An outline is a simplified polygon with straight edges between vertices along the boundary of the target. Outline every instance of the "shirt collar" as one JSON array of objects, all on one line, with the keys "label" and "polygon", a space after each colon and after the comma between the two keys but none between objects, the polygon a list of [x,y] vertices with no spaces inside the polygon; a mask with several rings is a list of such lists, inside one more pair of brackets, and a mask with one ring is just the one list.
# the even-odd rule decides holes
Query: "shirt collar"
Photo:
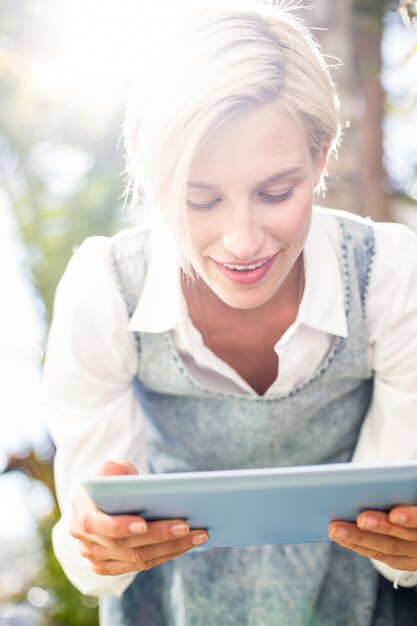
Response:
[{"label": "shirt collar", "polygon": [[[333,335],[348,336],[347,322],[344,305],[344,287],[339,258],[336,246],[324,224],[325,216],[323,211],[314,209],[312,223],[304,248],[305,288],[296,321]],[[152,231],[148,269],[142,293],[129,325],[129,330],[138,332],[159,333],[171,330],[179,323],[184,310],[178,256],[172,237],[167,230],[159,226]]]}]

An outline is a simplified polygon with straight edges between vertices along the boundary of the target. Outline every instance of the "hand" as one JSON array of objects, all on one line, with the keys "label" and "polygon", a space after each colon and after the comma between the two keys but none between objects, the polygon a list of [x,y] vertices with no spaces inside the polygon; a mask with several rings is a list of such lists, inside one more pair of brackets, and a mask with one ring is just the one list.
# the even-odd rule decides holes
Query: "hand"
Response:
[{"label": "hand", "polygon": [[397,570],[417,571],[417,506],[397,506],[388,513],[377,511],[365,511],[359,514],[355,523],[344,522],[340,521],[332,522],[329,526],[329,537],[340,545],[365,556],[382,562]]},{"label": "hand", "polygon": [[[98,509],[84,488],[80,488],[72,500],[73,514],[70,531],[72,536],[79,540],[79,547],[81,555],[89,560],[95,572],[102,575],[114,575],[150,569],[164,562],[181,555],[192,548],[208,541],[208,533],[204,530],[191,531],[188,525],[182,520],[166,520],[147,522],[141,517],[130,515],[109,516]],[[137,470],[130,462],[106,462],[99,472],[99,476],[137,474]]]}]

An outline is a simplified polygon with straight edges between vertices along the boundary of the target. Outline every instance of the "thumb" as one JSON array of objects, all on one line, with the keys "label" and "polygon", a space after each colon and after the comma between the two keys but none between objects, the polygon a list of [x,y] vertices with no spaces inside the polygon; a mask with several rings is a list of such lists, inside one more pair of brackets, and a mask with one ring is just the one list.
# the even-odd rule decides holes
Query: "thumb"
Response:
[{"label": "thumb", "polygon": [[134,465],[128,461],[123,460],[121,461],[108,461],[104,463],[96,475],[100,476],[128,475],[139,474]]}]

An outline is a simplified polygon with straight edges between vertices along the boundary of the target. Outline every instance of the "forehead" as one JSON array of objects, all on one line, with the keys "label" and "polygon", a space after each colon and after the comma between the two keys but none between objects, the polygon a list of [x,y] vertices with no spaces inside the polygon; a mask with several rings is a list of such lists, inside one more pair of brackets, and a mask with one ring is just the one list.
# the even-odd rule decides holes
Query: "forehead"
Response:
[{"label": "forehead", "polygon": [[201,185],[213,186],[261,180],[278,171],[298,168],[307,169],[312,164],[304,127],[277,103],[273,102],[254,107],[246,111],[237,114],[220,126],[201,143],[194,156],[189,174],[189,185],[197,187]]}]

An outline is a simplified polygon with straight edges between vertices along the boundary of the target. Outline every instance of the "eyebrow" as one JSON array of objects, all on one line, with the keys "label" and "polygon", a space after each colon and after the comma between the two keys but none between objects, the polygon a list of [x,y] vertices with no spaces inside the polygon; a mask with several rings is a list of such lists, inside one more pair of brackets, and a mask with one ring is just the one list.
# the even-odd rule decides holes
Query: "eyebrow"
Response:
[{"label": "eyebrow", "polygon": [[[261,181],[260,180],[259,186],[266,184],[277,182],[299,173],[303,169],[297,166],[297,167],[288,168],[272,175]],[[217,188],[217,185],[212,185],[205,183],[190,181],[187,186],[190,188],[194,188],[212,190]]]}]

